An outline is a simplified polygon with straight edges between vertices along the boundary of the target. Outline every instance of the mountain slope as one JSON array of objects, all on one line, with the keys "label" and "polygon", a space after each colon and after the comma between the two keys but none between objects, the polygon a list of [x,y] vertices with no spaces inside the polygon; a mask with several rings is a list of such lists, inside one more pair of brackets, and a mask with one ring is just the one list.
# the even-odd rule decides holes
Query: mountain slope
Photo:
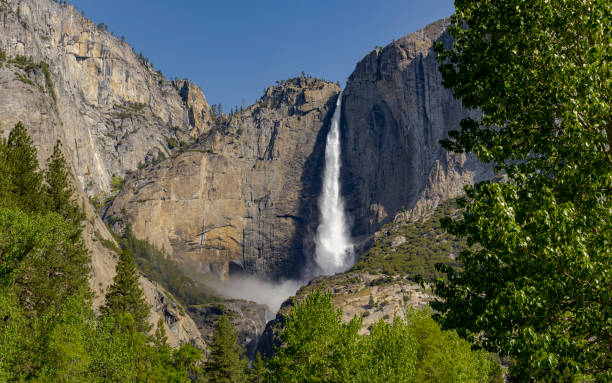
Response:
[{"label": "mountain slope", "polygon": [[[167,139],[184,141],[206,130],[210,119],[209,106],[198,87],[186,81],[168,81],[145,60],[137,55],[130,46],[81,15],[73,6],[49,0],[3,0],[0,15],[0,47],[10,60],[22,56],[33,65],[16,65],[7,63],[0,74],[0,120],[5,127],[21,120],[26,124],[43,158],[58,138],[63,141],[76,176],[89,195],[110,191],[112,175],[123,176],[127,170],[134,170],[141,162],[169,154]],[[44,61],[46,70],[37,66]]]},{"label": "mountain slope", "polygon": [[[108,245],[113,238],[88,201],[87,195],[105,194],[110,191],[113,175],[121,176],[141,163],[171,153],[167,144],[168,138],[184,142],[208,128],[209,107],[199,88],[186,81],[169,82],[136,55],[129,45],[96,26],[69,5],[49,0],[0,0],[0,50],[6,58],[0,62],[0,126],[5,137],[18,120],[23,122],[37,147],[40,164],[44,164],[57,140],[61,140],[70,171],[74,175],[79,202],[84,208],[88,218],[84,223],[84,239],[91,252],[92,275],[89,282],[95,294],[94,306],[99,307],[115,272],[116,254]],[[170,344],[190,342],[202,345],[197,327],[189,317],[178,310],[168,293],[145,278],[140,279],[152,309],[152,319],[164,317]]]}]

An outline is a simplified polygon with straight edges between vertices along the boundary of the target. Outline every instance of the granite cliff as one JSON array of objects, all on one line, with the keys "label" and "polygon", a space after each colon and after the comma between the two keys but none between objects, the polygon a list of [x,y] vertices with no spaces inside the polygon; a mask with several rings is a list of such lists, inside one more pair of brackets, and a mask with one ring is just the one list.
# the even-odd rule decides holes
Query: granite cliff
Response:
[{"label": "granite cliff", "polygon": [[258,102],[235,115],[219,118],[214,126],[199,137],[197,143],[179,155],[140,170],[128,179],[122,190],[105,212],[105,219],[119,231],[128,220],[136,237],[145,238],[180,261],[192,275],[212,274],[227,280],[231,273],[257,274],[266,278],[297,276],[303,269],[307,261],[308,241],[317,221],[316,203],[320,187],[325,138],[339,89],[335,84],[302,75],[269,88]]},{"label": "granite cliff", "polygon": [[[297,78],[268,89],[260,101],[228,119],[217,123],[198,138],[198,142],[185,153],[144,169],[131,178],[105,214],[107,220],[121,227],[124,218],[131,222],[137,236],[148,239],[180,260],[188,270],[217,275],[227,280],[231,272],[258,274],[265,277],[296,277],[308,264],[313,253],[311,238],[318,219],[316,205],[321,179],[324,141],[338,88],[332,84],[309,78]],[[405,219],[415,219],[434,210],[440,202],[461,194],[463,186],[492,176],[491,169],[468,156],[449,154],[438,143],[467,116],[477,116],[477,112],[466,110],[441,83],[437,60],[432,48],[434,41],[451,42],[447,33],[448,19],[443,19],[374,51],[361,60],[348,80],[343,96],[342,125],[342,190],[351,222],[353,236],[366,248],[374,233],[398,214]]]},{"label": "granite cliff", "polygon": [[[5,65],[1,73],[3,84],[1,91],[0,115],[6,127],[19,120],[29,123],[30,132],[44,157],[57,139],[62,139],[69,155],[75,175],[89,195],[109,192],[112,176],[124,176],[126,171],[136,169],[138,164],[171,154],[168,141],[185,141],[197,136],[208,128],[210,120],[210,109],[200,89],[186,80],[169,81],[153,68],[144,57],[137,55],[130,46],[80,14],[73,6],[49,0],[2,0],[2,11],[0,15],[0,46],[10,60],[23,56],[33,65]],[[40,68],[41,61],[47,69]]]},{"label": "granite cliff", "polygon": [[[95,305],[99,306],[115,271],[116,255],[112,249],[113,238],[88,199],[95,197],[102,201],[111,195],[113,179],[126,178],[119,191],[101,210],[107,223],[120,232],[129,223],[135,237],[146,239],[180,262],[190,276],[212,275],[226,280],[236,275],[255,274],[262,278],[277,279],[302,276],[314,254],[312,238],[319,219],[317,205],[323,169],[325,139],[340,86],[306,76],[282,81],[266,90],[260,101],[230,116],[215,116],[200,88],[186,80],[168,80],[126,43],[84,17],[73,6],[50,0],[0,0],[0,48],[7,58],[0,61],[0,125],[6,130],[23,120],[38,149],[41,163],[49,156],[56,141],[61,139],[78,192],[78,197],[87,212],[84,235],[92,254],[92,287],[96,294]],[[368,54],[358,63],[343,92],[342,126],[342,188],[354,238],[365,248],[383,225],[396,217],[404,222],[417,219],[434,210],[443,200],[459,195],[464,185],[493,176],[490,168],[467,156],[447,154],[437,143],[466,116],[477,116],[477,112],[465,110],[442,85],[432,44],[437,40],[449,45],[448,20],[441,20]],[[143,276],[141,282],[155,319],[163,316],[173,346],[189,341],[203,346],[201,332],[209,334],[215,310],[233,311],[245,344],[260,336],[266,317],[266,308],[235,301],[234,306],[219,310],[210,305],[188,308],[195,322],[168,292]],[[369,284],[372,278],[364,273],[353,275],[355,286]],[[411,289],[401,284],[402,294]],[[345,283],[332,277],[330,283]]]},{"label": "granite cliff", "polygon": [[[130,46],[84,17],[73,6],[49,0],[0,0],[0,48],[5,58],[0,61],[0,125],[4,137],[17,121],[23,121],[37,148],[40,163],[44,164],[57,140],[62,141],[65,155],[74,178],[80,204],[85,207],[88,218],[84,223],[84,236],[92,257],[91,287],[95,293],[94,307],[102,303],[105,290],[112,281],[117,255],[105,244],[114,240],[89,203],[87,196],[109,194],[113,176],[123,176],[127,171],[136,169],[138,165],[171,154],[168,142],[188,141],[209,129],[210,109],[200,89],[186,80],[168,81],[144,59],[135,54]],[[198,330],[191,318],[180,311],[164,290],[142,277],[142,282],[149,304],[153,306],[152,321],[161,315],[165,318],[170,343],[176,345],[189,341],[202,345]]]},{"label": "granite cliff", "polygon": [[442,86],[437,59],[432,47],[436,40],[450,45],[451,39],[447,31],[450,19],[442,19],[370,53],[359,62],[348,80],[343,94],[342,135],[342,187],[348,213],[353,219],[353,236],[367,243],[375,232],[401,212],[404,218],[417,218],[432,211],[441,201],[460,195],[464,185],[492,177],[492,169],[469,156],[450,154],[439,145],[439,140],[445,138],[449,130],[458,129],[460,120],[469,116],[478,117],[478,112],[466,110],[450,91]]}]

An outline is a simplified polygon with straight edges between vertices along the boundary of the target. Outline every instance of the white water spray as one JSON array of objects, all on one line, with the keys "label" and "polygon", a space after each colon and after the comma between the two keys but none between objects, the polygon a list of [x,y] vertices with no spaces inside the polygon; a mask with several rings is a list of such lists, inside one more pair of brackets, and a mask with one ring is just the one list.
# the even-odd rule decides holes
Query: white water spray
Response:
[{"label": "white water spray", "polygon": [[352,248],[344,211],[344,204],[340,192],[340,169],[341,165],[340,156],[341,151],[340,140],[340,127],[342,94],[340,92],[336,105],[326,143],[325,156],[325,165],[322,192],[319,200],[320,222],[315,240],[316,248],[315,260],[321,274],[328,275],[344,271],[350,267],[352,262]]}]

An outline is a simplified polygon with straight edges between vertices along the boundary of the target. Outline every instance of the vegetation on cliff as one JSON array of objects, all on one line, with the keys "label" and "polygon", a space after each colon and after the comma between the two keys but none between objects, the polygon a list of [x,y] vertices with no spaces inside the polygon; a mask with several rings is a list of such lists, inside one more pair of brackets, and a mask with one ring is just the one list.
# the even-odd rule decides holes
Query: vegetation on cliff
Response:
[{"label": "vegetation on cliff", "polygon": [[498,173],[507,175],[507,182],[483,182],[466,188],[466,197],[458,201],[464,213],[459,219],[446,218],[442,225],[452,234],[466,238],[469,247],[458,255],[464,269],[458,273],[447,265],[439,268],[448,275],[436,284],[438,319],[444,327],[457,329],[460,334],[484,349],[513,358],[512,374],[515,381],[610,381],[612,377],[610,350],[612,307],[611,303],[612,225],[612,140],[610,76],[612,2],[599,0],[573,1],[457,1],[450,32],[457,39],[452,47],[437,46],[445,86],[450,87],[467,108],[481,108],[484,116],[479,120],[467,119],[442,145],[456,153],[473,153],[484,162],[493,162]]},{"label": "vegetation on cliff", "polygon": [[315,291],[293,307],[286,320],[284,329],[281,333],[282,346],[277,349],[277,355],[267,362],[267,381],[274,382],[385,382],[502,382],[500,365],[490,358],[485,351],[471,351],[469,343],[461,339],[453,332],[441,331],[438,325],[432,320],[428,311],[409,311],[405,319],[397,318],[391,325],[382,320],[372,326],[368,335],[358,335],[361,328],[361,318],[355,317],[348,323],[342,323],[342,312],[334,307],[331,294]]},{"label": "vegetation on cliff", "polygon": [[455,259],[456,256],[465,245],[465,241],[445,232],[440,225],[440,218],[447,216],[451,216],[458,210],[455,201],[449,200],[439,205],[431,215],[422,219],[413,221],[393,221],[387,224],[380,230],[371,247],[360,257],[351,270],[357,272],[380,273],[391,276],[396,275],[406,276],[412,279],[419,277],[431,282],[445,274],[435,269],[435,265],[440,263],[457,269],[460,265]]},{"label": "vegetation on cliff", "polygon": [[157,282],[173,295],[180,303],[186,306],[198,305],[211,302],[224,301],[211,288],[200,282],[194,280],[187,276],[176,261],[160,250],[145,240],[137,239],[133,234],[129,225],[126,226],[125,233],[117,239],[123,250],[132,254],[137,266],[138,270],[150,279]]},{"label": "vegetation on cliff", "polygon": [[[275,381],[373,381],[439,381],[444,373],[452,380],[464,375],[483,382],[498,373],[495,363],[484,352],[474,353],[453,334],[442,335],[439,329],[409,324],[429,319],[416,315],[407,321],[397,321],[392,325],[381,322],[372,328],[371,335],[358,336],[361,321],[357,318],[347,324],[342,324],[339,312],[332,308],[331,296],[315,292],[291,312],[283,336],[284,345],[278,355],[265,363],[259,359],[252,370],[246,363],[243,350],[237,345],[237,335],[226,316],[222,316],[217,323],[209,358],[204,363],[202,353],[189,344],[173,351],[168,347],[162,320],[158,324],[154,335],[149,334],[148,310],[139,284],[135,261],[126,249],[120,256],[116,274],[106,296],[106,302],[97,318],[93,313],[87,279],[89,273],[88,254],[82,240],[81,225],[83,214],[76,203],[60,145],[56,145],[45,172],[39,171],[35,149],[23,126],[18,123],[9,136],[9,140],[0,142],[0,168],[5,176],[0,181],[0,314],[3,319],[0,323],[0,378],[4,381],[26,381],[105,382],[110,381],[171,382],[204,381],[209,378],[218,382]],[[419,343],[417,339],[426,339],[428,346]],[[429,335],[417,337],[414,331]]]},{"label": "vegetation on cliff", "polygon": [[194,363],[201,358],[201,353],[188,344],[175,351],[170,351],[161,335],[155,342],[147,333],[149,326],[146,320],[149,309],[143,299],[133,261],[124,253],[118,265],[118,272],[107,298],[107,303],[100,318],[95,318],[91,304],[91,293],[88,287],[89,267],[89,255],[82,238],[81,223],[84,215],[76,203],[70,178],[59,142],[55,147],[44,172],[39,170],[36,151],[23,125],[19,122],[10,133],[8,140],[0,140],[0,230],[0,345],[0,381],[83,382],[123,381],[186,382],[196,369]]}]

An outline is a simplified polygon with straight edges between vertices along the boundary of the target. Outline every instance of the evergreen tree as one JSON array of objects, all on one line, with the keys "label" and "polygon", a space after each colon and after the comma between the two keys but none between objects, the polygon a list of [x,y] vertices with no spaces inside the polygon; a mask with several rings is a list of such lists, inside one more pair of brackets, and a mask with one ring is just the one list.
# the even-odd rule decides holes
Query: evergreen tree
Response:
[{"label": "evergreen tree", "polygon": [[[6,139],[0,137],[0,172],[3,176],[0,179],[0,198],[5,206],[9,206],[9,204],[12,199],[10,196],[11,189],[10,174],[10,167],[8,161],[8,147]],[[2,133],[1,129],[0,133]]]},{"label": "evergreen tree", "polygon": [[242,357],[243,349],[237,344],[237,334],[231,323],[226,315],[222,315],[217,322],[212,342],[210,346],[210,355],[205,365],[207,375],[211,382],[222,383],[243,383],[247,381],[247,360]]},{"label": "evergreen tree", "polygon": [[74,195],[74,189],[71,180],[71,176],[67,169],[66,162],[61,149],[63,147],[59,139],[53,149],[53,153],[47,162],[47,167],[45,174],[47,201],[47,206],[49,210],[56,212],[61,215],[67,220],[75,224],[75,226],[79,226],[84,217],[83,213],[73,199]]},{"label": "evergreen tree", "polygon": [[252,367],[249,374],[251,383],[263,383],[264,381],[267,370],[264,362],[259,352],[257,352],[255,358],[252,363]]},{"label": "evergreen tree", "polygon": [[186,372],[189,379],[192,383],[204,383],[208,381],[206,378],[202,361],[203,356],[200,350],[190,344],[186,344],[181,346],[178,350],[175,350],[173,354],[174,360],[173,364],[175,369]]},{"label": "evergreen tree", "polygon": [[8,139],[6,149],[6,169],[7,173],[3,175],[6,179],[8,183],[9,198],[22,209],[27,212],[39,212],[43,211],[45,205],[42,190],[42,177],[39,171],[39,164],[37,158],[37,151],[23,124],[19,121],[10,133]]},{"label": "evergreen tree", "polygon": [[122,314],[130,314],[134,320],[135,329],[139,332],[146,334],[150,330],[151,326],[148,322],[149,312],[149,307],[145,300],[143,292],[139,284],[139,276],[137,272],[134,260],[129,251],[123,250],[120,255],[119,261],[116,267],[116,274],[113,280],[113,284],[110,286],[105,298],[106,300],[105,304],[102,308],[102,312],[117,317]]}]

